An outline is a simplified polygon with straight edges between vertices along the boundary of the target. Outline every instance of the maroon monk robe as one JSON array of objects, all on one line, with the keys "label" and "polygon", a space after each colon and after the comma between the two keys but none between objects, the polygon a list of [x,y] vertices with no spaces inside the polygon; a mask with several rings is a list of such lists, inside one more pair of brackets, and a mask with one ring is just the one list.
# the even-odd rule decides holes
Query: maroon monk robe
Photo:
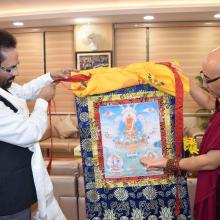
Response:
[{"label": "maroon monk robe", "polygon": [[[220,167],[215,170],[209,171],[198,171],[198,178],[197,185],[195,202],[194,211],[196,220],[220,220]],[[200,148],[200,154],[205,154],[211,150],[220,150],[220,107],[218,107],[215,112],[211,119],[208,127],[204,135]]]}]

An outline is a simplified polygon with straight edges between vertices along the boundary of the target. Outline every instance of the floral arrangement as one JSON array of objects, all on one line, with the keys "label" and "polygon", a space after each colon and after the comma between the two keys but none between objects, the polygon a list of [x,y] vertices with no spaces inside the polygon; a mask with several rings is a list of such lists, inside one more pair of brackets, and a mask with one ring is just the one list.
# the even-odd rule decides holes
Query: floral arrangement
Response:
[{"label": "floral arrangement", "polygon": [[184,147],[184,151],[189,153],[191,155],[197,155],[199,152],[199,150],[197,142],[195,138],[191,137],[184,137],[183,140]]}]

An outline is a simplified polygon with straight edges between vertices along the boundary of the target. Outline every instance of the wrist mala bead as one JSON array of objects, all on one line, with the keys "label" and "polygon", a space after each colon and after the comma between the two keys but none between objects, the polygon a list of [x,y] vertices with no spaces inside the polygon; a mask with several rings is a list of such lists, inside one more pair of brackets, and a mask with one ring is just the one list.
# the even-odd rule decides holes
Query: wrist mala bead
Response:
[{"label": "wrist mala bead", "polygon": [[180,159],[176,158],[172,159],[168,159],[166,164],[165,171],[168,173],[166,174],[173,175],[171,174],[178,175],[179,175],[180,171],[179,164]]}]

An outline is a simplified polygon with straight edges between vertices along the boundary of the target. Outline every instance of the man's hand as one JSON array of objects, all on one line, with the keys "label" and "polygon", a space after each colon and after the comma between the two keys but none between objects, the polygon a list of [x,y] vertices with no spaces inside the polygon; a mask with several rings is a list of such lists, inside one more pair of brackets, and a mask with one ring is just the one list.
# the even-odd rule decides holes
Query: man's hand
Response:
[{"label": "man's hand", "polygon": [[49,85],[48,85],[43,88],[42,89],[39,94],[38,97],[39,98],[41,98],[47,101],[49,101],[55,96],[56,86],[55,84],[51,84]]},{"label": "man's hand", "polygon": [[67,79],[71,76],[71,72],[79,72],[78,70],[74,69],[62,69],[64,70],[60,70],[53,72],[50,73],[52,79],[54,80],[63,79]]},{"label": "man's hand", "polygon": [[146,171],[153,171],[158,170],[162,168],[165,168],[167,163],[167,158],[152,158],[144,157],[140,159],[141,164],[145,166]]}]

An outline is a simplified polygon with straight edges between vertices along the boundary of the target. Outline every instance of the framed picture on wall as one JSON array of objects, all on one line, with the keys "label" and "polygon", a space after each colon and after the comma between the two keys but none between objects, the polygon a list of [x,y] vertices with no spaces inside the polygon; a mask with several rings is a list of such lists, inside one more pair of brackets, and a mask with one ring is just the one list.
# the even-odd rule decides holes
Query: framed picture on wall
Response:
[{"label": "framed picture on wall", "polygon": [[112,51],[91,51],[87,52],[76,52],[76,68],[79,70],[86,70],[101,67],[111,67],[112,65]]}]

